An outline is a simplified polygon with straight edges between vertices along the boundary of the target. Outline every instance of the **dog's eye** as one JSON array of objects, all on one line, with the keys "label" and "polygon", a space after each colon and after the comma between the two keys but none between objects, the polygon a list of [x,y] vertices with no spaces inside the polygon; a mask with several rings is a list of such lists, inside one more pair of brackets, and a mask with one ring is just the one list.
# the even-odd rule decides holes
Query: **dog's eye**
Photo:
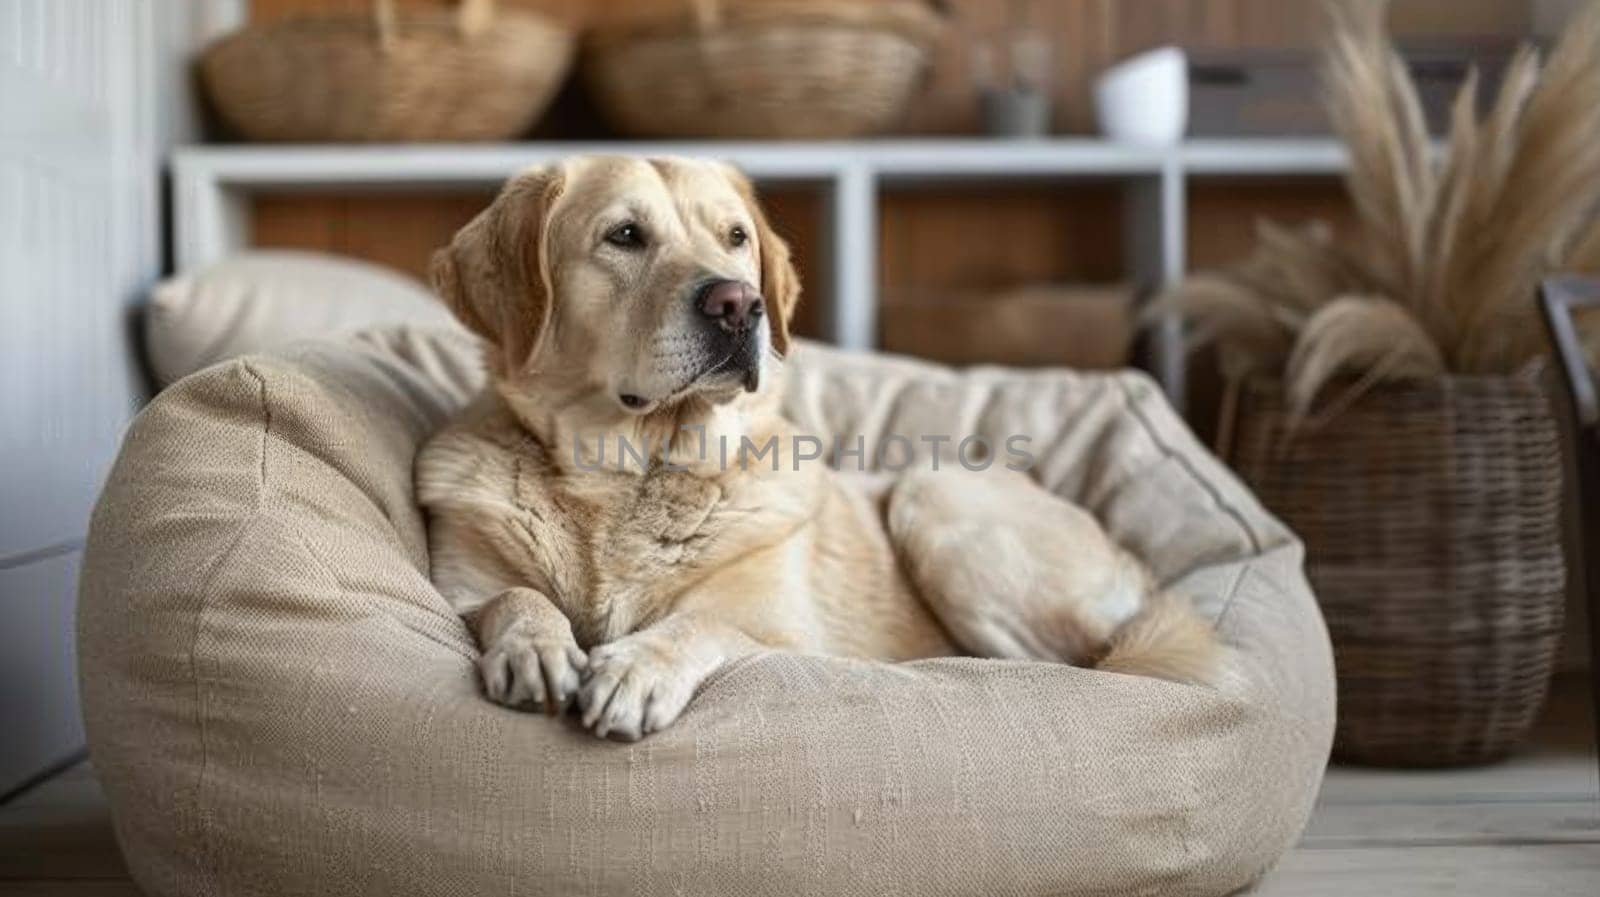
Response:
[{"label": "dog's eye", "polygon": [[628,222],[617,227],[608,232],[605,238],[608,243],[622,248],[633,249],[645,248],[646,242],[646,236],[642,227],[635,222]]},{"label": "dog's eye", "polygon": [[730,231],[728,238],[730,244],[735,247],[744,246],[748,241],[748,235],[745,229],[739,225],[734,225]]}]

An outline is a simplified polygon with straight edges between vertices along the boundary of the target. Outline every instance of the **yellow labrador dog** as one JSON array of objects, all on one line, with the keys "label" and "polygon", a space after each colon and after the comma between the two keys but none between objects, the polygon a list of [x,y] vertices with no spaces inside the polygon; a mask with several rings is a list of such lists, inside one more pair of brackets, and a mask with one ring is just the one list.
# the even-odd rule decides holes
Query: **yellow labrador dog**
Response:
[{"label": "yellow labrador dog", "polygon": [[900,475],[884,489],[857,489],[820,462],[780,463],[742,451],[796,436],[778,409],[779,378],[799,289],[786,245],[769,227],[745,178],[727,165],[691,160],[588,157],[522,172],[432,260],[434,287],[459,318],[486,341],[489,385],[476,404],[427,444],[416,463],[420,499],[429,513],[433,579],[481,642],[481,675],[490,700],[561,713],[575,699],[584,725],[600,736],[635,739],[673,723],[709,674],[736,659],[767,648],[897,661],[960,653],[1057,661],[1195,682],[1214,681],[1224,658],[1211,628],[1183,601],[1158,590],[1140,563],[1112,543],[1090,515],[1008,470],[972,474],[953,465]]}]

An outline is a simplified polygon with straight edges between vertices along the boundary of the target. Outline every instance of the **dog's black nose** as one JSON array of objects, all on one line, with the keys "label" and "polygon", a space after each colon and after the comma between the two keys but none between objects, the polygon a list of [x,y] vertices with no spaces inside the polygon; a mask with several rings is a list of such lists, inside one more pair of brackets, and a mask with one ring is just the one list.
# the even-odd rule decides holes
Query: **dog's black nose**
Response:
[{"label": "dog's black nose", "polygon": [[726,329],[739,331],[747,328],[764,313],[763,299],[755,289],[743,281],[731,280],[714,280],[702,287],[697,296],[697,306],[704,315],[715,320]]}]

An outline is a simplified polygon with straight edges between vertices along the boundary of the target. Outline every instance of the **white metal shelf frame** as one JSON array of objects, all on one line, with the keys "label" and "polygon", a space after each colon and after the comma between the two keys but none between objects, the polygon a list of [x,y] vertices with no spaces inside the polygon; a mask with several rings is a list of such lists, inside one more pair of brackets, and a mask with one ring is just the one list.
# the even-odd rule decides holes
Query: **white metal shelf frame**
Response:
[{"label": "white metal shelf frame", "polygon": [[[527,143],[478,145],[207,145],[180,149],[172,158],[175,264],[180,271],[208,264],[250,244],[250,201],[255,194],[320,191],[414,191],[493,186],[524,167],[576,154],[597,153],[712,157],[735,163],[759,182],[810,182],[825,192],[824,237],[833,302],[826,317],[829,338],[846,348],[869,349],[877,344],[877,259],[878,197],[881,187],[1024,179],[1096,179],[1122,182],[1126,199],[1126,271],[1143,290],[1173,283],[1185,273],[1186,181],[1194,177],[1315,176],[1341,173],[1346,158],[1337,144],[1328,140],[1196,140],[1171,148],[1132,147],[1100,140],[1067,138],[1030,141],[931,139],[804,143],[684,142]],[[1176,400],[1183,393],[1183,358],[1180,329],[1171,321],[1158,334],[1150,367]]]}]

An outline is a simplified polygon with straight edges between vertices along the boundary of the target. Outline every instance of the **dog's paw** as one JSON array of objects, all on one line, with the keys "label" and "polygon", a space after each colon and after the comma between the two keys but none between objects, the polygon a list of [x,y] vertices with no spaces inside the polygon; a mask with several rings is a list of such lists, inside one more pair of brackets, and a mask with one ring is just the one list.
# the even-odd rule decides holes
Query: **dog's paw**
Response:
[{"label": "dog's paw", "polygon": [[481,657],[479,664],[487,696],[495,702],[518,708],[540,708],[553,715],[564,712],[579,690],[582,671],[588,667],[587,657],[577,644],[569,626],[557,631],[542,631],[531,625],[523,624],[511,628]]},{"label": "dog's paw", "polygon": [[685,665],[672,644],[651,632],[640,632],[595,648],[590,652],[588,670],[578,698],[583,724],[599,736],[632,741],[659,730],[676,720],[692,697],[700,677]]}]

